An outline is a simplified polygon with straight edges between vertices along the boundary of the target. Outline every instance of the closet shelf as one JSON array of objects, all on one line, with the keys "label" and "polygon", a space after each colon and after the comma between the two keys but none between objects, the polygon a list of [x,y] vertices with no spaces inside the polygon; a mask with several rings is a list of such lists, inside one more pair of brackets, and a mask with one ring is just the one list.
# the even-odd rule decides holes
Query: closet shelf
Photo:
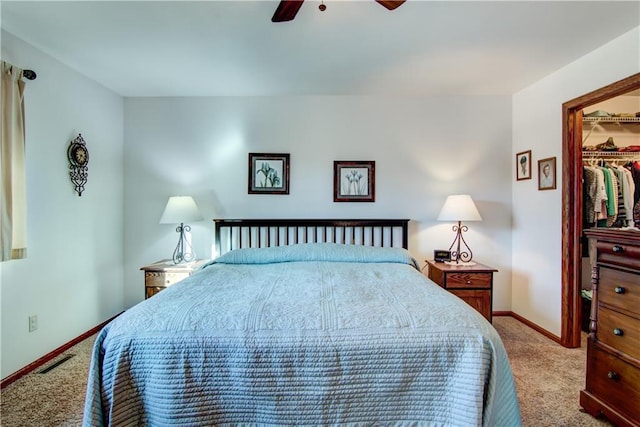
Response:
[{"label": "closet shelf", "polygon": [[582,151],[582,155],[583,159],[602,158],[623,159],[636,160],[640,159],[640,152],[624,151],[626,152],[614,151],[590,151]]},{"label": "closet shelf", "polygon": [[598,123],[635,123],[640,124],[640,117],[583,117],[583,122],[588,122],[594,125]]}]

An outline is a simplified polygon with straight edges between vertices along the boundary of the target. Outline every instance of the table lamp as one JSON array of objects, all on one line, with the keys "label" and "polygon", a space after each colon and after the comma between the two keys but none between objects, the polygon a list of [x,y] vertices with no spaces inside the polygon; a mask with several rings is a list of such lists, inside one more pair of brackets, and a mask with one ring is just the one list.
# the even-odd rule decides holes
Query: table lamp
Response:
[{"label": "table lamp", "polygon": [[[449,195],[446,200],[437,219],[440,221],[457,221],[457,225],[454,225],[452,228],[456,235],[449,249],[451,252],[451,261],[447,264],[460,265],[474,265],[475,263],[471,261],[473,256],[472,251],[464,239],[462,233],[468,231],[467,225],[462,225],[462,221],[481,221],[482,219],[472,199],[469,195]],[[460,247],[462,243],[466,249]],[[455,245],[456,249],[452,251]]]},{"label": "table lamp", "polygon": [[185,262],[190,262],[195,260],[195,253],[191,247],[190,238],[187,234],[191,231],[191,227],[184,222],[199,221],[203,218],[194,200],[191,196],[171,196],[168,200],[160,220],[160,224],[181,224],[175,229],[179,234],[179,240],[173,254],[173,263],[178,264]]}]

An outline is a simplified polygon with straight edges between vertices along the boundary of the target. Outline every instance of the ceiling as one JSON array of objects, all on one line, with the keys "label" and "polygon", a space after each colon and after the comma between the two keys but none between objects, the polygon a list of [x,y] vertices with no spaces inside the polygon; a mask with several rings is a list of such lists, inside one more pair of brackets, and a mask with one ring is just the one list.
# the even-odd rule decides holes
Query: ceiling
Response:
[{"label": "ceiling", "polygon": [[[306,0],[294,21],[282,23],[270,22],[278,1],[91,1],[0,1],[3,29],[123,96],[238,96],[305,95],[500,95],[515,93],[615,38],[640,25],[640,1],[529,1],[441,1],[409,0],[393,12],[371,0],[325,0],[326,12],[318,11],[319,1]],[[29,69],[31,64],[15,64]]]}]

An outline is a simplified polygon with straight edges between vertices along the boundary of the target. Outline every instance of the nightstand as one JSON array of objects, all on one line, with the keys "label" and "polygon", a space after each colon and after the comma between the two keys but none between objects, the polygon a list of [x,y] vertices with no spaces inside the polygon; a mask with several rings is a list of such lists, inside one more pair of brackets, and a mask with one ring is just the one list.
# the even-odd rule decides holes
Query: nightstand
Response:
[{"label": "nightstand", "polygon": [[141,268],[145,273],[145,299],[150,297],[170,286],[188,277],[209,260],[198,260],[190,263],[180,264],[174,264],[172,260],[166,259]]},{"label": "nightstand", "polygon": [[433,281],[450,292],[462,299],[479,312],[490,322],[492,321],[492,301],[493,273],[499,271],[491,267],[478,263],[474,265],[463,265],[457,266],[444,263],[437,263],[431,260],[427,260],[428,268],[428,277]]}]

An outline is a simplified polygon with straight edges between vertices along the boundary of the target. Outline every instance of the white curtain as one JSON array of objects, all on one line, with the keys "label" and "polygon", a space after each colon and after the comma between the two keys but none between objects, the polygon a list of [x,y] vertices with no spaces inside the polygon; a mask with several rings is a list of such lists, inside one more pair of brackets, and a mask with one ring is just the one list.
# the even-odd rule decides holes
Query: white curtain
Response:
[{"label": "white curtain", "polygon": [[0,261],[25,258],[26,254],[26,191],[25,146],[24,109],[23,97],[25,84],[22,78],[22,69],[2,61],[2,90],[1,94],[2,102],[2,136],[0,158],[0,174],[2,178],[2,183],[0,203]]}]

